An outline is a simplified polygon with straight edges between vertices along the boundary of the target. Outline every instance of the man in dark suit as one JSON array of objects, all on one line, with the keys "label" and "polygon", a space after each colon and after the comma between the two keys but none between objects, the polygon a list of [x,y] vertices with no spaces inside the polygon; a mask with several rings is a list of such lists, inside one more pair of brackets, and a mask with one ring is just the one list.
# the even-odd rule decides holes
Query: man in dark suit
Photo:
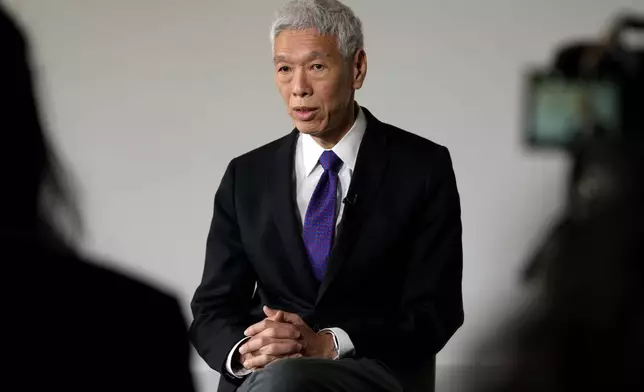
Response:
[{"label": "man in dark suit", "polygon": [[461,285],[462,261],[460,202],[450,156],[447,148],[382,122],[354,101],[355,91],[362,86],[368,69],[360,22],[349,8],[335,0],[294,0],[282,7],[272,30],[276,83],[296,127],[290,134],[231,161],[215,196],[213,220],[208,238],[203,280],[193,296],[191,338],[197,350],[209,365],[223,375],[219,389],[247,391],[400,391],[437,354],[463,322]]}]

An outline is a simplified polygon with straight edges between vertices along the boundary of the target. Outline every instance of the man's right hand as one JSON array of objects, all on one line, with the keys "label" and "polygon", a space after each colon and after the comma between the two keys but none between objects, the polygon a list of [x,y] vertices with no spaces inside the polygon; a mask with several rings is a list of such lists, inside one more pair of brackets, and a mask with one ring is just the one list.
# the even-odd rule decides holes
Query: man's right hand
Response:
[{"label": "man's right hand", "polygon": [[292,324],[285,322],[283,311],[278,311],[274,316],[266,318],[260,322],[249,327],[245,332],[245,336],[253,336],[239,348],[239,353],[241,354],[240,361],[244,368],[251,370],[260,369],[272,362],[281,358],[289,357],[296,358],[303,356],[299,353],[303,350],[302,344],[296,340],[301,336],[298,328]]}]

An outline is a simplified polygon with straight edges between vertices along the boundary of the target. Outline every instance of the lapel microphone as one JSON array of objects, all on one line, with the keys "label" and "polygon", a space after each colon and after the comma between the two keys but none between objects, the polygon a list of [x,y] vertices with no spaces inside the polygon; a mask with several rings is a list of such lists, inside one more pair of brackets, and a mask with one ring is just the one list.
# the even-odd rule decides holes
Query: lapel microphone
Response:
[{"label": "lapel microphone", "polygon": [[357,202],[357,194],[349,194],[343,199],[342,203],[346,206],[354,206]]}]

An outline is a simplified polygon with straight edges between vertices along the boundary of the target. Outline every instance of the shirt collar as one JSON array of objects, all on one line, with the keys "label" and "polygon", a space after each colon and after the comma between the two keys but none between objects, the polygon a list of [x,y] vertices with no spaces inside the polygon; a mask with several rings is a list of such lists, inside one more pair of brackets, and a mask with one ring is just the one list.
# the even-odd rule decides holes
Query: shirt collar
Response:
[{"label": "shirt collar", "polygon": [[[367,121],[362,109],[359,105],[358,107],[358,114],[352,127],[336,145],[331,150],[343,161],[344,165],[352,171],[354,170],[360,145],[367,127]],[[321,156],[325,149],[316,142],[311,135],[301,134],[302,138],[302,148],[304,168],[306,176],[310,175],[318,163]]]}]

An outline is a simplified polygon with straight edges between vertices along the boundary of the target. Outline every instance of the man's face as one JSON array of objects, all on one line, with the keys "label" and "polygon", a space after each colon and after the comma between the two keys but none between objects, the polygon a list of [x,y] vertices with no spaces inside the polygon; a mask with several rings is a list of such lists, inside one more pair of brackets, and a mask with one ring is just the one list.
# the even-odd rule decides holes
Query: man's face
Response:
[{"label": "man's face", "polygon": [[346,62],[339,50],[337,40],[333,37],[319,35],[316,30],[287,30],[280,33],[275,40],[274,51],[275,81],[287,106],[287,111],[299,131],[314,136],[319,136],[331,130],[344,126],[348,110],[352,110],[352,101],[354,90],[362,85],[362,78],[357,84],[352,65]]}]

